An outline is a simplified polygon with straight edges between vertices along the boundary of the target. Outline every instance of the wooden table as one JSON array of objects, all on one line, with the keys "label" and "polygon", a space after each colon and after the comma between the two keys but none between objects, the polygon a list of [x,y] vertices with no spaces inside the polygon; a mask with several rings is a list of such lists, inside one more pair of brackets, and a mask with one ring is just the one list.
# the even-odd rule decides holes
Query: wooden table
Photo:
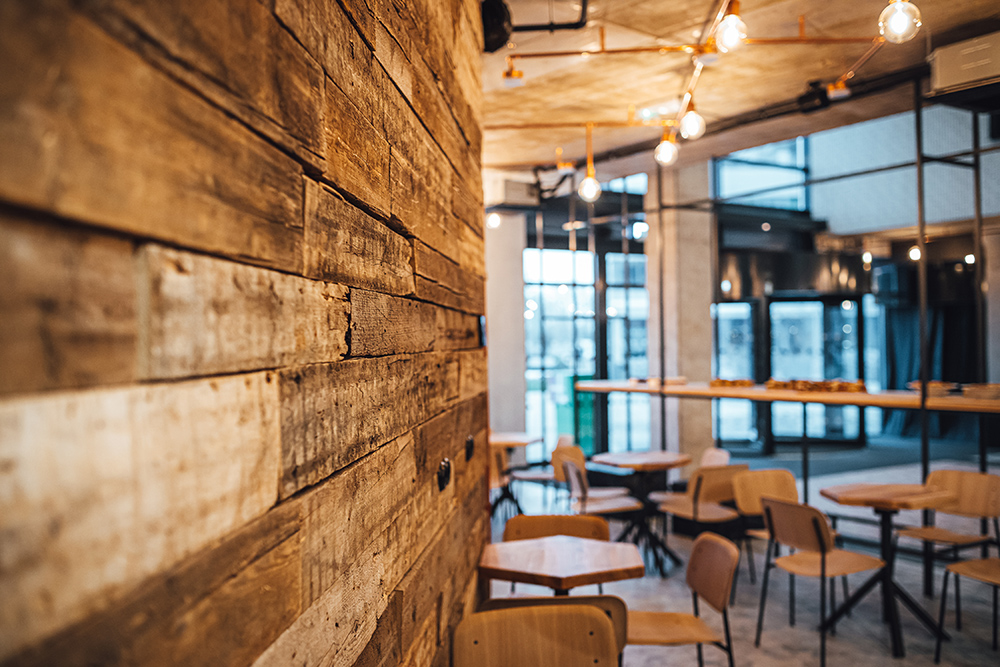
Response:
[{"label": "wooden table", "polygon": [[485,547],[479,563],[480,578],[497,579],[545,586],[555,589],[556,595],[568,595],[568,591],[575,587],[641,577],[645,574],[645,566],[638,548],[632,544],[601,541],[567,536],[553,536],[541,538],[489,544]]},{"label": "wooden table", "polygon": [[896,601],[900,600],[933,635],[947,638],[932,617],[893,579],[893,516],[901,510],[929,509],[941,506],[955,499],[951,493],[918,484],[848,484],[821,489],[820,494],[841,505],[871,507],[880,517],[880,556],[888,564],[852,594],[836,612],[827,619],[826,626],[830,627],[878,584],[881,584],[884,618],[890,625],[892,652],[894,657],[904,657],[905,653]]},{"label": "wooden table", "polygon": [[658,511],[655,504],[650,502],[648,497],[656,474],[689,464],[692,460],[689,455],[674,452],[660,451],[604,453],[591,457],[593,462],[630,469],[639,475],[639,484],[636,490],[638,499],[642,501],[644,508],[642,512],[634,516],[619,537],[619,541],[630,540],[638,546],[644,544],[653,556],[654,563],[662,576],[666,575],[662,555],[678,565],[682,564],[682,559],[651,529],[650,522],[657,515]]},{"label": "wooden table", "polygon": [[[523,432],[490,432],[488,439],[490,449],[505,449],[522,448],[534,443],[543,441],[542,436],[533,436]],[[492,505],[491,510],[491,517],[495,514],[499,506],[505,501],[513,503],[518,514],[523,514],[522,508],[514,495],[509,482],[501,487],[499,495]],[[507,474],[508,470],[498,470],[502,474]]]}]

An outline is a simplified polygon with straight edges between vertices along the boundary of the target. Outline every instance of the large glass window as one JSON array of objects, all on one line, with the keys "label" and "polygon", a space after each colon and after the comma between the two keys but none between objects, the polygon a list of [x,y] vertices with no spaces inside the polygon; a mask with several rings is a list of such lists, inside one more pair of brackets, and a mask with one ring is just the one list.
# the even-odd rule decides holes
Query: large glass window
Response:
[{"label": "large glass window", "polygon": [[807,178],[807,138],[801,137],[795,139],[752,148],[736,152],[715,161],[717,197],[732,203],[803,211],[808,209],[807,189],[804,184]]},{"label": "large glass window", "polygon": [[[753,309],[750,303],[730,302],[712,305],[712,313],[716,320],[717,332],[717,345],[713,376],[724,379],[754,379],[754,346]],[[757,439],[756,413],[754,403],[748,400],[728,399],[717,399],[715,414],[715,438],[724,441],[753,441]]]},{"label": "large glass window", "polygon": [[[648,376],[647,341],[647,327],[649,300],[646,284],[646,256],[638,254],[608,253],[604,256],[606,276],[605,312],[607,325],[607,378],[620,380]],[[609,397],[609,439],[609,451],[644,450],[650,447],[650,420],[649,397],[645,395],[622,393],[612,393]]]}]

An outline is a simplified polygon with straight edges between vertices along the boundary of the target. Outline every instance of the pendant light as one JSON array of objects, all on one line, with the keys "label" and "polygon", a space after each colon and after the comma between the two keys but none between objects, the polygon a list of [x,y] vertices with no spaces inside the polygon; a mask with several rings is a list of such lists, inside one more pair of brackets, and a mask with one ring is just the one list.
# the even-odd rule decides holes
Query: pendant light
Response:
[{"label": "pendant light", "polygon": [[654,154],[654,158],[659,165],[667,166],[671,165],[678,159],[679,149],[677,145],[675,136],[668,128],[664,128],[663,138],[656,148]]},{"label": "pendant light", "polygon": [[747,37],[747,26],[739,15],[739,0],[731,0],[727,9],[725,16],[716,29],[714,36],[716,47],[721,53],[728,53],[736,50],[743,45]]},{"label": "pendant light", "polygon": [[898,44],[911,40],[917,33],[922,25],[920,11],[913,3],[903,0],[890,0],[889,5],[883,9],[879,17],[879,32],[887,41]]},{"label": "pendant light", "polygon": [[582,180],[578,189],[578,193],[581,199],[586,202],[591,203],[595,202],[600,197],[602,190],[599,181],[596,179],[593,159],[592,136],[593,124],[587,124],[586,129],[587,173],[585,178]]},{"label": "pendant light", "polygon": [[696,140],[705,134],[706,130],[706,122],[702,116],[696,112],[693,100],[688,104],[688,110],[680,120],[679,130],[682,137],[689,140]]}]

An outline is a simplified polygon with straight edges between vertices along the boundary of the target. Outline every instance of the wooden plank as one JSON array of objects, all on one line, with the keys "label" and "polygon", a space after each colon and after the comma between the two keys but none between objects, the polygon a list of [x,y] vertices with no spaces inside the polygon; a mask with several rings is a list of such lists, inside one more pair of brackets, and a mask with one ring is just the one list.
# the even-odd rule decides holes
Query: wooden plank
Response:
[{"label": "wooden plank", "polygon": [[[436,348],[439,320],[445,327],[449,322],[444,321],[445,316],[440,314],[443,310],[426,303],[363,290],[351,290],[350,299],[352,312],[350,325],[351,343],[350,356],[355,357],[427,352]],[[446,338],[450,331],[440,331]],[[461,337],[461,331],[457,331],[455,337]],[[461,322],[454,322],[459,327]]]},{"label": "wooden plank", "polygon": [[141,345],[140,354],[140,376],[146,380],[210,375],[340,360],[347,354],[347,332],[350,309],[347,287],[311,280],[223,260],[149,244],[139,251]]},{"label": "wooden plank", "polygon": [[307,608],[319,599],[345,572],[376,534],[393,522],[410,502],[418,483],[413,433],[407,433],[383,446],[368,456],[356,462],[304,496],[302,534],[303,549],[302,588],[302,608]]},{"label": "wooden plank", "polygon": [[298,164],[147,63],[58,0],[13,0],[0,4],[0,59],[7,75],[0,79],[0,198],[19,205],[40,208],[97,225],[294,272],[301,271],[302,185]]},{"label": "wooden plank", "polygon": [[378,619],[373,636],[355,663],[353,667],[396,667],[402,664],[402,649],[400,637],[402,598],[397,591],[390,596],[387,608]]},{"label": "wooden plank", "polygon": [[281,505],[215,545],[204,549],[166,572],[147,579],[112,606],[1,662],[4,667],[45,667],[58,664],[67,667],[92,665],[247,664],[285,629],[298,614],[300,561],[298,552],[299,502]]},{"label": "wooden plank", "polygon": [[0,401],[0,534],[4,535],[5,571],[0,580],[0,647],[14,652],[101,609],[147,577],[165,569],[264,513],[276,500],[280,466],[277,382],[269,373]]},{"label": "wooden plank", "polygon": [[325,154],[324,134],[324,76],[320,67],[260,0],[225,0],[221,2],[202,2],[198,0],[165,3],[140,0],[83,0],[80,4],[100,25],[172,76],[186,83],[212,101],[279,145],[295,152],[296,156],[318,171],[323,167],[321,157]]},{"label": "wooden plank", "polygon": [[329,82],[326,88],[328,121],[325,127],[326,143],[325,177],[337,186],[371,208],[379,217],[388,218],[390,210],[390,153],[389,144],[380,130],[375,128],[350,97],[335,84]]},{"label": "wooden plank", "polygon": [[415,283],[416,297],[475,314],[485,313],[485,281],[481,274],[483,269],[481,260],[476,263],[477,271],[469,270],[444,256],[418,241],[413,241]]},{"label": "wooden plank", "polygon": [[136,323],[132,247],[129,242],[77,229],[31,221],[14,214],[0,213],[0,281],[4,286],[0,295],[0,394],[22,393],[61,388],[74,388],[131,382],[136,376]]},{"label": "wooden plank", "polygon": [[305,257],[305,275],[312,278],[337,282],[349,286],[401,295],[413,293],[412,249],[405,239],[372,217],[346,202],[331,190],[311,180],[306,180]]},{"label": "wooden plank", "polygon": [[434,341],[434,349],[441,350],[454,350],[476,348],[480,346],[479,326],[479,317],[446,308],[436,308],[436,329]]},{"label": "wooden plank", "polygon": [[[484,234],[484,213],[482,197],[482,192],[473,192],[461,179],[453,178],[452,183],[451,210],[452,216],[464,225],[465,230],[470,230],[479,241],[475,241],[471,238],[467,240],[467,235],[463,232],[463,244],[478,243],[481,247]],[[473,257],[477,260],[470,264],[464,251],[459,258],[459,263],[473,269],[484,263],[483,252],[477,252]]]},{"label": "wooden plank", "polygon": [[447,192],[447,184],[428,177],[433,157],[429,152],[423,157],[426,161],[414,166],[395,153],[391,155],[390,177],[391,187],[390,209],[392,221],[408,235],[416,238],[450,258],[458,258],[458,246],[457,226],[451,224],[451,217],[441,198],[441,192]]},{"label": "wooden plank", "polygon": [[[282,481],[281,492],[283,498],[319,481],[373,451],[386,442],[400,436],[465,396],[480,394],[486,356],[463,358],[468,352],[459,352],[353,359],[331,364],[319,364],[283,370],[279,373],[281,400]],[[471,375],[467,380],[461,377],[463,372]]]}]

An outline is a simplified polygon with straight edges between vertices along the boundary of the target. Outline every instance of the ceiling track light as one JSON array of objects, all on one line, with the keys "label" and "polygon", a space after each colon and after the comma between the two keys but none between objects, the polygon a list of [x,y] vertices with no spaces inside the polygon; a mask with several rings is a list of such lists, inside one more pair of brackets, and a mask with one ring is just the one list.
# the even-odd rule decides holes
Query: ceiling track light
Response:
[{"label": "ceiling track light", "polygon": [[602,190],[599,182],[596,178],[596,172],[594,167],[592,139],[593,123],[588,123],[586,127],[586,148],[587,166],[586,177],[582,180],[578,189],[578,193],[581,199],[588,203],[593,203],[600,197]]},{"label": "ceiling track light", "polygon": [[720,53],[727,53],[737,50],[747,41],[747,27],[739,14],[739,0],[731,0],[729,4],[724,17],[717,27],[714,36],[715,46]]},{"label": "ceiling track light", "polygon": [[889,4],[884,8],[879,17],[878,25],[880,34],[887,40],[893,43],[900,44],[908,41],[915,37],[922,25],[920,12],[916,5],[906,0],[890,0]]}]

